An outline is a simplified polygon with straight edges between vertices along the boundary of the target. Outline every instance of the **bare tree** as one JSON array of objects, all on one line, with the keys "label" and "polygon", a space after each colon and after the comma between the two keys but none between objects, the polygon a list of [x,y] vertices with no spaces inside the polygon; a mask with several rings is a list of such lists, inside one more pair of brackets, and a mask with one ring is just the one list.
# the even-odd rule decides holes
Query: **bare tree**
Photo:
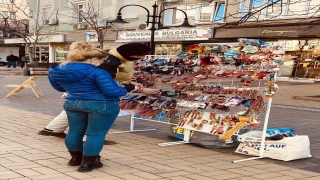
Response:
[{"label": "bare tree", "polygon": [[[35,16],[31,15],[29,6],[26,0],[21,0],[19,1],[13,1],[9,4],[1,4],[0,7],[2,9],[6,9],[7,14],[1,13],[0,30],[5,33],[10,34],[10,37],[22,38],[25,43],[26,51],[32,56],[29,56],[31,63],[34,60],[31,52],[31,48],[35,49],[36,45],[38,44],[40,32],[47,27],[47,19],[44,17],[39,15],[39,12],[35,12],[38,14]],[[30,24],[34,25],[31,28]],[[52,12],[51,16],[54,14]]]},{"label": "bare tree", "polygon": [[87,0],[85,4],[85,10],[79,8],[77,3],[70,1],[69,2],[71,5],[72,10],[74,11],[77,17],[75,18],[81,18],[87,24],[89,28],[93,29],[97,34],[97,38],[99,43],[99,47],[103,50],[104,40],[105,36],[111,34],[116,29],[108,18],[103,16],[103,9],[105,10],[106,7],[102,7],[99,0],[98,2],[97,2],[93,0]]}]

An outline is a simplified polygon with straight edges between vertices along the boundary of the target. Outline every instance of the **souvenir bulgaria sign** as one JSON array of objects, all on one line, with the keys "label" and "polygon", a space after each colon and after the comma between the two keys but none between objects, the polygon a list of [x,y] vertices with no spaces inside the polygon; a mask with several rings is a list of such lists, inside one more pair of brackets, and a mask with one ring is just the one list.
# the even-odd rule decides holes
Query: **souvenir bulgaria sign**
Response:
[{"label": "souvenir bulgaria sign", "polygon": [[[157,30],[156,29],[154,39],[155,37],[155,41],[161,41],[180,40],[206,40],[212,37],[213,32],[212,34],[213,29],[211,28],[189,28],[187,29],[163,29]],[[119,31],[117,35],[117,38],[116,42],[125,42],[144,41],[150,41],[151,35],[151,31],[149,30],[142,30],[140,31]]]}]

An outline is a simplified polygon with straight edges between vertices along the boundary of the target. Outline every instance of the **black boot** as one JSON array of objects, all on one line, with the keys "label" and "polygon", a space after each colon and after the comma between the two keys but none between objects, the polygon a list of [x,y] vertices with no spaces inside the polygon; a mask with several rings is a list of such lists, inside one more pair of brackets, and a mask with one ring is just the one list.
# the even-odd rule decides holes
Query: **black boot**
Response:
[{"label": "black boot", "polygon": [[68,163],[69,166],[77,166],[81,164],[82,160],[82,152],[80,151],[70,151],[70,153],[72,157]]},{"label": "black boot", "polygon": [[87,172],[91,171],[95,168],[99,168],[103,167],[103,165],[100,161],[100,156],[83,156],[81,164],[78,169],[78,172]]}]

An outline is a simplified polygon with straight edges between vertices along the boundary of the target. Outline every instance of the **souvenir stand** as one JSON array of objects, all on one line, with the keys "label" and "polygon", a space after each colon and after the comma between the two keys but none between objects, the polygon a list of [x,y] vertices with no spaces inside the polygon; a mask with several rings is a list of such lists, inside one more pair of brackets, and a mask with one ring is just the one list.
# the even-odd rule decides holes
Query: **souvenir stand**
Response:
[{"label": "souvenir stand", "polygon": [[[233,46],[213,44],[198,44],[190,46],[189,51],[179,53],[176,58],[172,58],[168,61],[155,65],[147,59],[136,66],[138,72],[135,76],[136,81],[147,87],[152,87],[160,89],[161,93],[156,96],[148,96],[137,93],[130,93],[121,99],[120,108],[131,112],[131,119],[130,130],[121,132],[131,132],[155,130],[155,129],[134,130],[134,120],[137,119],[176,125],[178,127],[184,129],[184,136],[182,141],[162,143],[157,145],[163,146],[190,143],[190,132],[195,131],[216,135],[227,143],[233,143],[232,137],[237,135],[241,129],[250,127],[252,128],[260,124],[257,120],[259,114],[266,112],[263,130],[263,135],[261,143],[263,146],[271,106],[272,98],[277,87],[275,80],[277,69],[272,69],[276,64],[281,62],[280,56],[282,55],[281,47],[277,46],[275,47],[258,39],[239,39],[239,46]],[[263,93],[269,102],[266,108],[263,97],[260,93],[260,84],[263,79],[270,79],[264,85],[264,89]],[[259,87],[252,88],[248,87],[252,81],[258,81]],[[232,81],[230,86],[222,85],[221,82],[227,80]],[[214,79],[218,80],[220,84],[213,84],[209,82]],[[239,79],[243,85],[236,85],[235,79]],[[263,147],[259,157],[247,159],[255,159],[263,157]],[[246,161],[244,160],[233,161],[235,162]],[[172,122],[173,118],[178,122]]]}]

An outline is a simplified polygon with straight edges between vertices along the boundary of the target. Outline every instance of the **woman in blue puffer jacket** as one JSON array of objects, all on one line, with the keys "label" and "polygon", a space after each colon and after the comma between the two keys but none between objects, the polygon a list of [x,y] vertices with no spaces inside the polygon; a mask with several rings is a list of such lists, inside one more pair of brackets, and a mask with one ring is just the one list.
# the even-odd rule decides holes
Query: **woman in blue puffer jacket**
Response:
[{"label": "woman in blue puffer jacket", "polygon": [[[95,67],[99,62],[107,59],[108,53],[100,49],[96,48],[85,42],[78,41],[71,44],[67,57],[68,61],[59,66],[50,67],[48,76],[52,87],[58,91],[68,93],[63,107],[67,114],[69,127],[69,130],[65,140],[66,146],[72,157],[68,164],[72,166],[80,165],[77,171],[84,172],[90,171],[94,168],[99,168],[103,166],[100,160],[99,154],[103,147],[106,134],[113,124],[120,110],[119,105],[119,97],[126,94],[127,90],[118,85],[107,71]],[[87,137],[84,145],[82,140],[85,133]]]}]

